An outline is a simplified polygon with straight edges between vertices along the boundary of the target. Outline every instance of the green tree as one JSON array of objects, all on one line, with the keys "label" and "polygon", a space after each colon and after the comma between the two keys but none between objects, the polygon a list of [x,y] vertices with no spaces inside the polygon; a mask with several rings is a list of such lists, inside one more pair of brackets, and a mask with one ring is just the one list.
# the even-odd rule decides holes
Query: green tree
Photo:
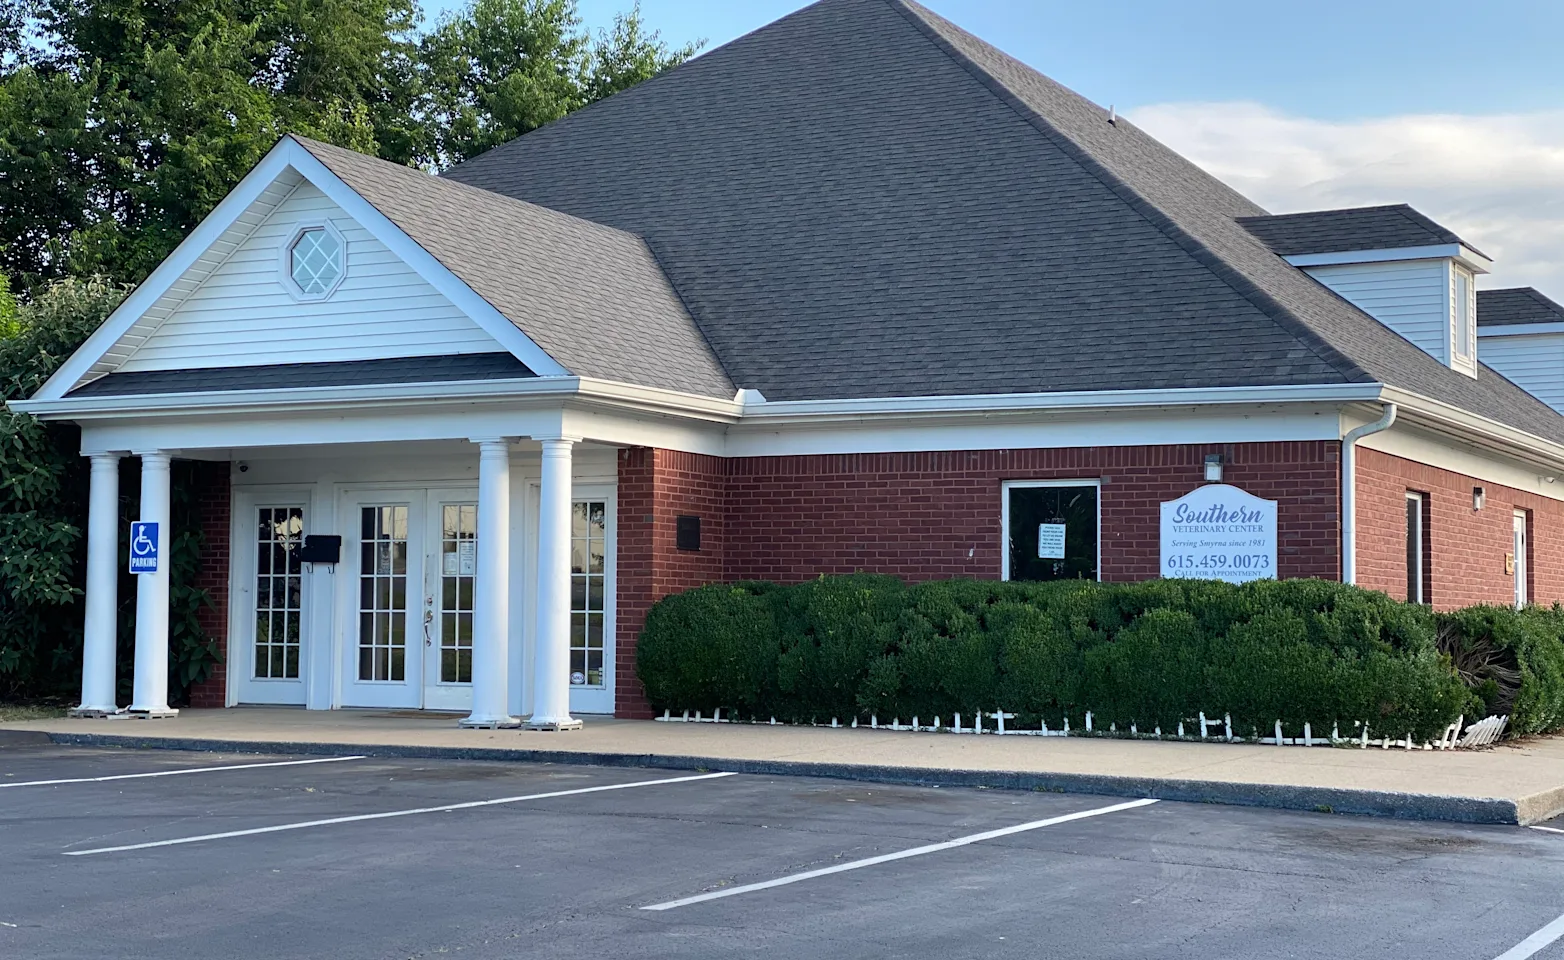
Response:
[{"label": "green tree", "polygon": [[638,4],[616,17],[613,28],[594,38],[583,31],[575,0],[474,0],[463,9],[447,15],[422,40],[419,55],[433,151],[420,159],[437,168],[469,158],[663,72],[695,54],[701,42],[671,49],[657,31],[647,31]]},{"label": "green tree", "polygon": [[285,132],[295,132],[400,162],[434,168],[464,159],[658,73],[694,53],[694,45],[671,50],[633,8],[594,40],[583,31],[574,0],[477,0],[421,35],[417,0],[0,0],[0,269],[26,290],[57,277],[103,275],[132,284],[144,278]]},{"label": "green tree", "polygon": [[100,324],[124,296],[123,290],[99,280],[61,282],[15,312],[15,332],[0,342],[0,692],[48,692],[53,678],[67,677],[79,656],[80,543],[85,501],[82,460],[76,455],[80,435],[73,427],[42,423],[32,416],[13,411],[3,402],[31,396],[64,359]]}]

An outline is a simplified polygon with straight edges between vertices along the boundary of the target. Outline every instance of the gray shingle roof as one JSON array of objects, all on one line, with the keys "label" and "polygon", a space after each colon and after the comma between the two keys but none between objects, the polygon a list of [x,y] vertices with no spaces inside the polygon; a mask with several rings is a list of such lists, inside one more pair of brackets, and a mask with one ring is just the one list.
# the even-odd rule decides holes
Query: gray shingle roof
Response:
[{"label": "gray shingle roof", "polygon": [[1268,213],[1134,127],[926,10],[905,0],[824,0],[638,86],[449,170],[445,176],[644,236],[734,382],[775,400],[1108,389],[1383,382],[1442,399],[1512,426],[1564,441],[1564,419],[1485,367],[1476,379],[1454,372],[1273,253],[1238,221]]},{"label": "gray shingle roof", "polygon": [[1284,256],[1375,250],[1464,243],[1456,234],[1405,204],[1398,204],[1240,218],[1239,222],[1268,245],[1277,255]]},{"label": "gray shingle roof", "polygon": [[1564,322],[1564,307],[1531,287],[1487,290],[1477,291],[1477,318],[1479,327],[1511,324],[1552,323]]},{"label": "gray shingle roof", "polygon": [[729,398],[735,389],[644,241],[634,234],[509,197],[497,195],[334,146],[295,137],[308,151],[532,339],[542,350],[572,374]]},{"label": "gray shingle roof", "polygon": [[236,391],[331,386],[449,382],[532,378],[536,375],[511,353],[473,354],[316,363],[303,363],[111,373],[70,391],[68,397],[153,395],[216,391]]}]

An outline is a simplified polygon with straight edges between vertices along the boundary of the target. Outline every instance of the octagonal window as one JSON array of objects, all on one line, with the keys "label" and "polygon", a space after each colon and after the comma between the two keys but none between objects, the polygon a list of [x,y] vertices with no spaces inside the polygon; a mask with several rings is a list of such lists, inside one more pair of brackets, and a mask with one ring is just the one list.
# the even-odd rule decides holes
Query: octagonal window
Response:
[{"label": "octagonal window", "polygon": [[312,228],[300,231],[288,251],[288,267],[290,275],[300,292],[306,296],[317,297],[327,295],[342,276],[342,242],[333,232],[323,228]]}]

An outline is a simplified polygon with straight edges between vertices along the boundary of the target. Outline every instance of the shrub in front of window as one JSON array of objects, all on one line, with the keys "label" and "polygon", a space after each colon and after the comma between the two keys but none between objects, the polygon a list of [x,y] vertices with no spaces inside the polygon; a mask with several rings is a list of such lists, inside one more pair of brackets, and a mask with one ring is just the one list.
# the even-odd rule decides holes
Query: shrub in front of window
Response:
[{"label": "shrub in front of window", "polygon": [[[749,717],[821,722],[919,717],[923,723],[1000,708],[1019,715],[1013,723],[1058,725],[1066,716],[1077,730],[1091,710],[1096,726],[1175,734],[1180,721],[1231,714],[1238,735],[1268,735],[1277,719],[1296,734],[1308,722],[1318,735],[1356,735],[1363,720],[1375,735],[1435,737],[1460,714],[1472,717],[1483,707],[1436,645],[1434,613],[1358,587],[1310,580],[1262,581],[1239,585],[1208,581],[1155,580],[1142,583],[941,581],[905,586],[890,577],[821,577],[787,587],[707,586],[658,602],[649,618],[638,649],[639,674],[656,709],[723,709]],[[1560,649],[1559,632],[1534,628],[1537,649]],[[1543,677],[1564,664],[1533,653],[1534,676]],[[676,668],[681,650],[693,663]],[[762,675],[774,663],[774,679]]]}]

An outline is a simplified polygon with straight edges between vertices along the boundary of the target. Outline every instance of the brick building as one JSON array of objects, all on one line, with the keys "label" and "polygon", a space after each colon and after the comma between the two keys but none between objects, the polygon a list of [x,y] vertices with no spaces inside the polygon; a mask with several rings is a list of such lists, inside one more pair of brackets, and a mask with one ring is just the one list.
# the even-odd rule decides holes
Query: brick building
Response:
[{"label": "brick building", "polygon": [[[1272,216],[1120,119],[909,1],[827,0],[435,177],[320,143],[285,137],[23,410],[79,424],[93,471],[83,711],[112,711],[118,538],[139,558],[135,715],[166,713],[167,567],[149,559],[167,539],[170,460],[198,460],[208,630],[224,644],[225,667],[194,693],[194,703],[459,710],[470,724],[572,728],[577,714],[643,715],[634,644],[648,607],[669,592],[728,578],[797,580],[831,572],[1130,581],[1171,574],[1341,578],[1432,605],[1564,601],[1564,419],[1542,400],[1564,371],[1535,361],[1541,347],[1493,349],[1526,390],[1480,361],[1477,346],[1564,333],[1540,293],[1474,290],[1488,257],[1405,205]],[[1229,556],[1166,516],[1201,497],[1207,518],[1244,506],[1253,547]],[[144,527],[116,530],[117,482],[124,457],[140,462]]]}]

